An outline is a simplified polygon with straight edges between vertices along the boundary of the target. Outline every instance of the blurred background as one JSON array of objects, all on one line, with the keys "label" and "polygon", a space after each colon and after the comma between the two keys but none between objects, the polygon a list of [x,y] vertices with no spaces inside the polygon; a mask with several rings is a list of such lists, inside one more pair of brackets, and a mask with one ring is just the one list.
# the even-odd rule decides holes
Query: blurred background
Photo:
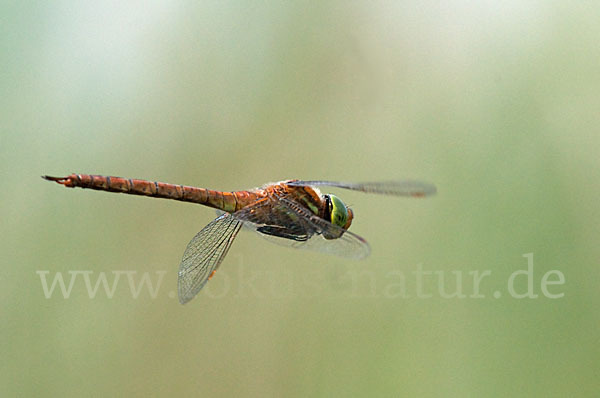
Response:
[{"label": "blurred background", "polygon": [[[3,188],[0,192],[2,219],[0,298],[0,396],[32,396],[451,396],[595,396],[600,386],[598,233],[600,85],[600,10],[595,2],[508,1],[291,2],[5,2],[1,5],[0,144]],[[226,190],[246,189],[287,178],[359,181],[411,178],[436,183],[438,195],[421,201],[331,190],[352,206],[356,217],[351,230],[369,240],[373,254],[363,262],[277,247],[250,233],[240,234],[215,277],[193,301],[183,307],[175,297],[178,265],[188,241],[215,216],[213,210],[191,204],[61,187],[39,179],[42,174],[63,176],[74,172],[140,178]],[[532,298],[517,299],[508,295],[507,282],[512,272],[528,269],[527,253],[533,253]],[[83,280],[86,274],[94,285],[101,274],[112,284],[116,272],[124,273],[110,298],[101,287],[92,299]],[[564,283],[547,288],[560,298],[547,298],[540,286],[543,276],[552,269],[564,275]],[[43,279],[50,285],[57,275],[75,280],[66,299],[56,284],[52,295],[45,294]],[[137,284],[145,274],[158,287],[153,295],[144,286],[135,297],[128,284],[130,276]],[[457,291],[455,275],[461,275],[463,298],[440,295],[438,275],[445,275],[445,292]],[[431,298],[417,297],[417,268],[439,272],[424,279],[422,288]],[[471,271],[492,273],[481,282],[479,299],[474,296]],[[515,291],[526,292],[529,285],[524,275],[515,279]]]}]

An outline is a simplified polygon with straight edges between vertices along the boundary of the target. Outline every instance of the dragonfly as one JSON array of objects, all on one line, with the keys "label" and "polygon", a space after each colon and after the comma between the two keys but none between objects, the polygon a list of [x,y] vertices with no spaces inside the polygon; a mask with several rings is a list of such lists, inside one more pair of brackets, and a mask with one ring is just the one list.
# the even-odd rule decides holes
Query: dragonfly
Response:
[{"label": "dragonfly", "polygon": [[429,183],[411,180],[354,183],[314,180],[303,181],[295,179],[266,184],[259,188],[232,192],[217,191],[203,188],[121,177],[81,174],[73,174],[63,177],[41,176],[69,188],[81,188],[169,199],[200,204],[216,209],[218,216],[193,237],[185,249],[178,271],[178,299],[183,305],[193,299],[213,276],[225,257],[242,226],[254,231],[274,243],[294,248],[312,250],[355,259],[362,259],[369,255],[371,248],[364,238],[348,230],[354,218],[354,211],[335,194],[322,194],[318,187],[325,186],[367,193],[419,198],[430,196],[436,193],[436,187]]}]

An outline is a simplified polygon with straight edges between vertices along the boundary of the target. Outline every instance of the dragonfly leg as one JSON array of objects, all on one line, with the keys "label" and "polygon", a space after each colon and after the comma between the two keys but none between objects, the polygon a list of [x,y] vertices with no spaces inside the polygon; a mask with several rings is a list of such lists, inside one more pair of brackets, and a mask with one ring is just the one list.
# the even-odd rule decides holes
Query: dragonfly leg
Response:
[{"label": "dragonfly leg", "polygon": [[298,241],[308,241],[308,235],[299,235],[292,230],[284,227],[272,226],[263,226],[256,229],[257,231],[267,235]]}]

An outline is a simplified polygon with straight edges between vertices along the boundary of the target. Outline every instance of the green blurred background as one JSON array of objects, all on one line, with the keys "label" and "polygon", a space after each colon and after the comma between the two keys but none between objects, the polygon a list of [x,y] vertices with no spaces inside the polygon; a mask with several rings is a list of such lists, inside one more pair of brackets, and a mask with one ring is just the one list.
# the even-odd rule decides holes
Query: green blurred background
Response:
[{"label": "green blurred background", "polygon": [[[510,1],[286,2],[3,2],[1,8],[1,152],[2,188],[0,395],[5,396],[439,396],[595,396],[600,386],[599,273],[598,269],[600,74],[600,9],[596,2]],[[215,278],[197,298],[183,307],[175,298],[177,267],[188,240],[215,216],[212,210],[184,203],[64,188],[40,180],[40,174],[66,175],[72,172],[127,176],[227,190],[244,189],[287,178],[348,180],[352,181],[414,178],[436,183],[439,195],[427,200],[401,199],[336,191],[356,212],[352,230],[370,240],[373,255],[361,262],[277,247],[247,232],[239,236]],[[111,299],[102,290],[91,300],[81,278],[66,300],[58,290],[47,300],[37,271],[63,272],[81,270],[110,273],[119,270],[165,274],[155,299],[145,290],[133,299],[124,276]],[[424,283],[432,298],[416,298],[412,273],[420,265],[426,270],[492,272],[482,283],[483,298],[442,298],[435,277]],[[527,266],[526,253],[534,253],[534,286],[538,299],[514,299],[506,294],[508,275]],[[549,269],[563,272],[566,282],[549,290],[565,296],[551,300],[540,293],[540,279]],[[406,275],[407,298],[386,295],[398,272]],[[516,288],[523,292],[527,284],[521,277]],[[472,290],[465,276],[465,294]]]}]

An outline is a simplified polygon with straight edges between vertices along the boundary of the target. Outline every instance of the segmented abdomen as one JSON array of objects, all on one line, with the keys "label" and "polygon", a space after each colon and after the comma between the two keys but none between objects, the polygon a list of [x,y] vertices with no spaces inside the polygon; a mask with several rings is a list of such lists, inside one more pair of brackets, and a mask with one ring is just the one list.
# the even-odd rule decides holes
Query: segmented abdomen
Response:
[{"label": "segmented abdomen", "polygon": [[228,212],[234,212],[259,199],[262,195],[257,192],[246,191],[232,192],[217,191],[201,188],[158,182],[136,179],[129,179],[120,177],[80,174],[72,174],[66,177],[54,177],[44,176],[45,179],[55,181],[67,187],[76,187],[145,196],[170,199],[201,204]]}]

